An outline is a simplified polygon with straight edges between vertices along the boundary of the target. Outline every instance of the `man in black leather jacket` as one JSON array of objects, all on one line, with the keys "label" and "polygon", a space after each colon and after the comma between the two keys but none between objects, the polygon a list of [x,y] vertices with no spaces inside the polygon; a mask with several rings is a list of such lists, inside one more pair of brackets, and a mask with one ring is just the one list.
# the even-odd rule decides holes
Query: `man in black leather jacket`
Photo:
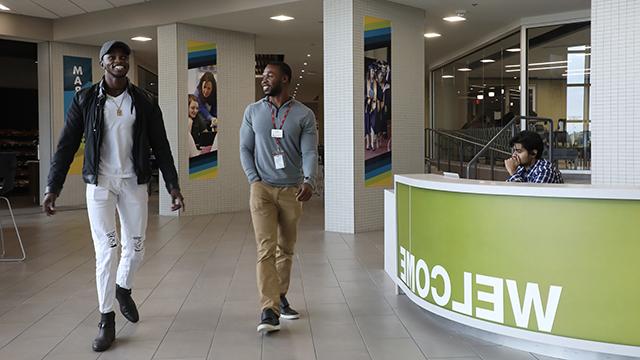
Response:
[{"label": "man in black leather jacket", "polygon": [[[42,209],[49,215],[55,214],[55,201],[59,195],[75,154],[84,135],[85,141],[83,171],[83,178],[86,184],[87,207],[96,257],[96,282],[101,318],[98,335],[92,343],[93,351],[107,350],[115,339],[115,326],[114,299],[118,300],[123,316],[131,322],[138,322],[139,315],[131,294],[133,276],[142,261],[147,223],[148,195],[147,190],[151,175],[149,152],[153,150],[172,200],[172,212],[184,207],[184,201],[180,191],[177,173],[164,126],[161,112],[156,100],[151,94],[131,84],[126,76],[129,69],[130,46],[120,41],[107,41],[100,50],[100,63],[105,72],[103,79],[99,83],[77,93],[68,111],[63,130],[52,162]],[[121,236],[117,236],[115,215],[117,209],[121,225]],[[122,245],[121,258],[118,265],[117,250],[118,244]]]}]

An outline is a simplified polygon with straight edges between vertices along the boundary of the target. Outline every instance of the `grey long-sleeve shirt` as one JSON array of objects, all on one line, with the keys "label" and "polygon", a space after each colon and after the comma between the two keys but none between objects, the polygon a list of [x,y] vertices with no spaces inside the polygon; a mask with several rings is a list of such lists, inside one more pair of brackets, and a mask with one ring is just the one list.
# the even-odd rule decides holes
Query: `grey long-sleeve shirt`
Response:
[{"label": "grey long-sleeve shirt", "polygon": [[[314,187],[317,170],[317,133],[315,116],[310,109],[298,101],[291,99],[284,103],[279,109],[265,97],[257,102],[247,106],[240,130],[240,152],[241,162],[249,183],[261,180],[273,186],[294,186],[305,182]],[[285,165],[283,169],[276,169],[273,155],[277,152],[277,144],[270,131],[274,128],[272,122],[272,110],[275,114],[275,125],[279,130],[289,107],[291,107],[282,128],[283,134],[280,144],[283,154]]]}]

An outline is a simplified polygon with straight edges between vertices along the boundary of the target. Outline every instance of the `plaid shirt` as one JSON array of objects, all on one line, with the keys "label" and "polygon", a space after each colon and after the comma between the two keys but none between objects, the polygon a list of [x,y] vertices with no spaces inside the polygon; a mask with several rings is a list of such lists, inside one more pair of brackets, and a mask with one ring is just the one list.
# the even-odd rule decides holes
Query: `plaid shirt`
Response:
[{"label": "plaid shirt", "polygon": [[544,159],[539,159],[528,171],[521,165],[517,168],[515,173],[507,179],[507,182],[519,182],[542,183],[564,183],[561,173],[552,163]]}]

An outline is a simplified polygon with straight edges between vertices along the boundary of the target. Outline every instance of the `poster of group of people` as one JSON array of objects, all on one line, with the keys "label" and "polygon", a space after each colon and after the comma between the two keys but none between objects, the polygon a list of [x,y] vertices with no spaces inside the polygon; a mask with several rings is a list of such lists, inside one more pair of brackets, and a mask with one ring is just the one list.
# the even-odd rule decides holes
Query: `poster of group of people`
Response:
[{"label": "poster of group of people", "polygon": [[217,44],[191,40],[187,43],[188,53],[188,126],[189,132],[187,138],[187,142],[189,154],[189,179],[216,179],[218,168],[218,135],[219,121],[217,111]]},{"label": "poster of group of people", "polygon": [[365,51],[364,67],[365,83],[364,123],[365,163],[365,187],[388,187],[392,185],[391,146],[391,21],[365,15],[364,23],[365,27],[364,35]]}]

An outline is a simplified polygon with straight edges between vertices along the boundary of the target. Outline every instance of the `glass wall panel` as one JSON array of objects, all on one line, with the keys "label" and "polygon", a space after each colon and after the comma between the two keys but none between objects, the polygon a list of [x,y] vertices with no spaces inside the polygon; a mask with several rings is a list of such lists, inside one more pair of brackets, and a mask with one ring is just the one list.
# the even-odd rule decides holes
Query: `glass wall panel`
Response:
[{"label": "glass wall panel", "polygon": [[553,119],[552,122],[530,121],[528,127],[540,133],[546,142],[553,141],[553,158],[561,169],[578,169],[582,170],[590,168],[590,121],[588,112],[590,80],[590,22],[575,23],[533,28],[528,29],[527,34],[528,48],[527,71],[529,92],[528,107],[530,115]]},{"label": "glass wall panel", "polygon": [[487,129],[484,133],[490,134],[489,129],[500,128],[520,112],[520,76],[519,72],[520,60],[520,33],[517,32],[468,55],[432,71],[434,104],[434,128],[445,130]]},{"label": "glass wall panel", "polygon": [[138,66],[138,86],[150,92],[156,96],[158,95],[158,76],[150,71],[144,68],[145,67]]}]

